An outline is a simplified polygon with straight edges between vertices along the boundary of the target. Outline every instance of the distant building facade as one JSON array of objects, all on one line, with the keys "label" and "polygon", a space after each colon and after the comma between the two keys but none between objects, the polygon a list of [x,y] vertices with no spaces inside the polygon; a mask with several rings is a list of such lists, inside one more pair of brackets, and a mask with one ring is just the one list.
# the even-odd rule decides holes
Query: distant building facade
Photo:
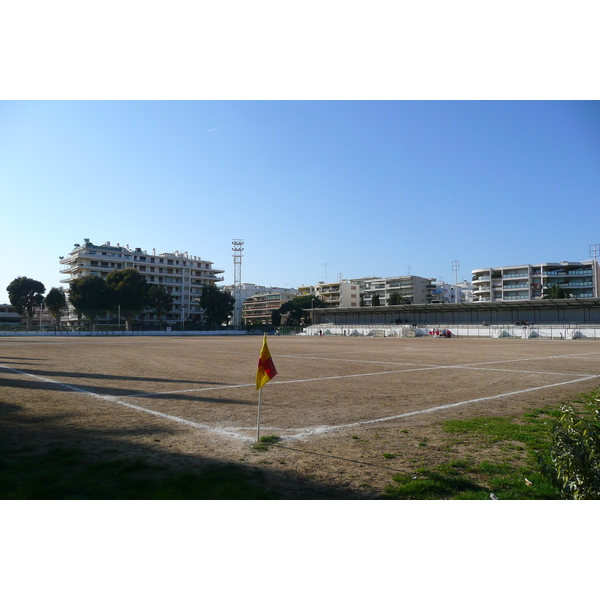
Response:
[{"label": "distant building facade", "polygon": [[259,324],[272,324],[272,312],[280,307],[286,302],[294,298],[297,294],[298,290],[288,290],[284,291],[272,289],[267,292],[256,294],[245,299],[242,306],[242,321],[244,325]]},{"label": "distant building facade", "polygon": [[435,289],[433,293],[433,303],[446,303],[469,302],[473,302],[473,285],[471,282],[464,280],[465,281],[453,284],[442,281],[437,281]]},{"label": "distant building facade", "polygon": [[8,304],[0,304],[0,324],[10,324],[17,325],[22,322],[22,317],[17,313],[12,305]]},{"label": "distant building facade", "polygon": [[380,306],[388,305],[389,301],[394,293],[399,293],[406,304],[425,304],[430,303],[435,299],[436,278],[427,278],[411,275],[383,278],[378,278],[374,277],[358,279],[353,279],[352,282],[361,285],[362,291],[363,307],[373,306],[373,298],[376,293],[379,297]]},{"label": "distant building facade", "polygon": [[[243,317],[244,303],[250,298],[258,295],[277,294],[292,294],[292,297],[298,294],[298,290],[294,288],[285,288],[269,286],[258,285],[251,283],[242,283],[240,286],[240,301],[241,303],[239,309],[242,315],[242,323],[247,324]],[[229,284],[222,287],[221,289],[230,293],[235,298],[234,285]]]},{"label": "distant building facade", "polygon": [[542,299],[547,288],[553,284],[559,284],[572,298],[599,298],[598,291],[599,269],[596,260],[577,262],[543,263],[478,269],[472,271],[473,294],[475,301],[485,301],[538,300]]},{"label": "distant building facade", "polygon": [[[212,262],[186,252],[176,252],[156,254],[154,249],[151,254],[140,248],[132,249],[128,246],[112,245],[108,241],[101,245],[96,245],[85,239],[83,245],[76,244],[67,257],[61,257],[60,262],[63,267],[60,272],[68,276],[60,282],[68,285],[76,279],[89,275],[95,275],[105,279],[111,271],[132,268],[140,272],[150,284],[163,284],[174,297],[172,311],[165,318],[166,323],[175,323],[182,322],[203,312],[198,303],[202,287],[224,280],[218,275],[225,271],[214,268]],[[158,320],[150,313],[141,313],[140,319],[151,323]],[[71,309],[67,321],[73,321],[78,319]]]},{"label": "distant building facade", "polygon": [[298,289],[298,295],[313,295],[323,301],[329,307],[360,307],[361,284],[359,282],[343,280],[335,283],[328,283],[320,282],[316,285],[312,286],[300,286]]}]

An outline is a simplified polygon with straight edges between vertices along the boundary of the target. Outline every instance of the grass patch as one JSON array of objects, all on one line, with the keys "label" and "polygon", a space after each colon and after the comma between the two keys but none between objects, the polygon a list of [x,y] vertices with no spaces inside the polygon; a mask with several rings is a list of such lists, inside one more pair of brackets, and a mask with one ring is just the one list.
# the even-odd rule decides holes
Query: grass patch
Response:
[{"label": "grass patch", "polygon": [[400,475],[393,476],[394,483],[387,486],[382,497],[386,499],[447,499],[454,498],[467,491],[485,493],[484,488],[463,476],[444,474],[434,470],[428,470],[420,476]]},{"label": "grass patch", "polygon": [[280,441],[280,437],[276,435],[272,435],[270,436],[264,436],[260,437],[259,441],[253,444],[252,447],[254,450],[261,451],[267,451],[271,446]]},{"label": "grass patch", "polygon": [[76,448],[57,446],[48,450],[32,453],[2,447],[0,454],[0,499],[23,500],[52,500],[56,499],[73,500],[108,500],[112,499],[139,500],[154,499],[171,500],[210,499],[214,500],[237,499],[278,499],[278,494],[266,489],[263,474],[259,471],[246,469],[235,465],[214,466],[198,472],[175,471],[167,467],[152,465],[142,459],[97,460]]},{"label": "grass patch", "polygon": [[[448,449],[459,447],[468,451],[467,457],[419,469],[417,475],[397,474],[385,489],[381,497],[385,499],[489,499],[491,492],[500,499],[559,499],[559,493],[541,473],[537,463],[537,453],[549,449],[552,425],[561,412],[553,408],[545,408],[529,412],[520,419],[504,417],[476,417],[465,420],[448,420],[441,426],[449,436]],[[487,459],[477,460],[478,453],[492,447],[501,455],[497,460]]]}]

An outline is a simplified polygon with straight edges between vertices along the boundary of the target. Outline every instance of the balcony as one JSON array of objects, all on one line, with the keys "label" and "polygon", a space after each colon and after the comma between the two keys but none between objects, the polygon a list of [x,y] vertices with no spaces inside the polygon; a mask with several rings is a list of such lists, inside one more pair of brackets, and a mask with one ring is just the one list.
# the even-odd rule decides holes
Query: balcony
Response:
[{"label": "balcony", "polygon": [[570,282],[561,284],[561,287],[593,287],[593,281],[591,280],[586,280],[588,281],[576,282]]},{"label": "balcony", "polygon": [[543,276],[558,276],[562,277],[567,276],[573,276],[592,275],[593,271],[590,269],[586,269],[584,270],[576,270],[566,271],[562,270],[558,271],[548,271],[544,272]]}]

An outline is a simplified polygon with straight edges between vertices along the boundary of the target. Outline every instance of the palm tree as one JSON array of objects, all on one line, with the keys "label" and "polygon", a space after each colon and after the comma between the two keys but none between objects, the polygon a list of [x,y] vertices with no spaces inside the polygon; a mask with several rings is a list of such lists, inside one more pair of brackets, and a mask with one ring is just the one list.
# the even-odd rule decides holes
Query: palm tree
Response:
[{"label": "palm tree", "polygon": [[559,283],[553,283],[546,287],[546,291],[543,296],[543,299],[560,299],[571,298],[571,295],[563,289]]}]

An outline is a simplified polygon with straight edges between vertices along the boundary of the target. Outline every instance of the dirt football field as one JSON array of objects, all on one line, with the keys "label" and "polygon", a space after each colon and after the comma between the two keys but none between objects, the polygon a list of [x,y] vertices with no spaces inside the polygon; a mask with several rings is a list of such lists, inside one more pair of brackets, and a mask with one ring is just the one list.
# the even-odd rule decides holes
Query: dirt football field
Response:
[{"label": "dirt football field", "polygon": [[[3,426],[39,444],[76,443],[103,457],[139,457],[183,468],[223,463],[261,468],[272,481],[286,480],[290,498],[304,497],[300,490],[308,484],[344,490],[343,497],[368,498],[379,494],[395,473],[409,473],[429,460],[449,460],[441,426],[444,420],[486,415],[511,416],[573,398],[600,386],[600,343],[579,341],[461,339],[269,336],[268,344],[278,375],[262,389],[260,436],[277,435],[282,439],[265,453],[251,448],[257,437],[258,394],[254,381],[262,340],[260,336],[199,337],[50,337],[0,337],[0,403]],[[494,447],[482,450],[493,455]]]}]

